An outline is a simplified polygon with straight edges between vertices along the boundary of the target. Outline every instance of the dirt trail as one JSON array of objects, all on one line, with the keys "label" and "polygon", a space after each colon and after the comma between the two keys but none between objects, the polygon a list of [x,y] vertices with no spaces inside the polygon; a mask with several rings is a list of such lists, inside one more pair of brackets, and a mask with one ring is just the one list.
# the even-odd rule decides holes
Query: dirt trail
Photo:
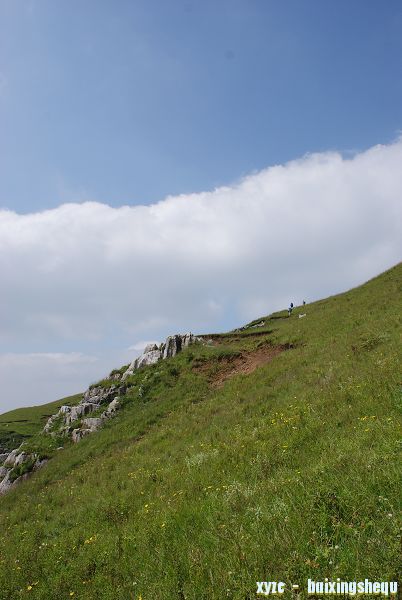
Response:
[{"label": "dirt trail", "polygon": [[214,345],[218,345],[227,343],[228,341],[232,342],[236,342],[264,336],[266,337],[271,334],[272,334],[273,330],[265,330],[263,331],[255,331],[240,333],[236,332],[221,334],[202,334],[203,338],[212,340]]}]

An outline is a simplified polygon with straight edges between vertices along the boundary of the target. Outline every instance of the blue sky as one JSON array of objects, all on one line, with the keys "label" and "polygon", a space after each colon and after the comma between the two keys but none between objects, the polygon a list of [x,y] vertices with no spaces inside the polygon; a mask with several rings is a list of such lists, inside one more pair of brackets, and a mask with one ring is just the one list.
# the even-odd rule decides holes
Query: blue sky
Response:
[{"label": "blue sky", "polygon": [[325,297],[361,283],[401,260],[402,182],[402,4],[396,1],[248,0],[190,1],[0,0],[0,412],[19,405],[38,404],[81,391],[114,368],[130,361],[148,341],[161,341],[171,333],[225,331],[293,303]]},{"label": "blue sky", "polygon": [[250,0],[210,1],[106,1],[0,0],[0,206],[22,213],[58,206],[61,202],[94,199],[114,206],[152,203],[172,194],[196,192],[231,183],[255,170],[297,158],[307,152],[328,150],[357,151],[394,140],[402,124],[402,3],[364,0],[330,2]]}]

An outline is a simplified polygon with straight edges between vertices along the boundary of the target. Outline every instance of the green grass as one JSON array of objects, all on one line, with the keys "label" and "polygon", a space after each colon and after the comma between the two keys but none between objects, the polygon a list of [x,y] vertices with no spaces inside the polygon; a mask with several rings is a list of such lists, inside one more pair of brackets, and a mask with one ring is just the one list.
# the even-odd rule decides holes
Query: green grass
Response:
[{"label": "green grass", "polygon": [[55,414],[62,405],[73,405],[78,403],[83,394],[76,394],[78,395],[69,396],[53,402],[38,406],[20,408],[4,413],[0,415],[0,448],[7,448],[10,450],[16,448],[25,440],[27,440],[42,430],[48,418],[53,414]]},{"label": "green grass", "polygon": [[[218,337],[220,346],[193,346],[175,357],[134,373],[121,413],[102,430],[57,453],[47,466],[0,499],[0,598],[79,599],[208,600],[256,598],[256,580],[280,580],[303,587],[308,577],[317,580],[325,578],[396,580],[399,561],[400,456],[398,431],[401,405],[400,347],[401,264],[357,289],[296,309],[289,319],[284,311],[265,318],[266,324],[253,336],[249,331]],[[218,389],[209,380],[229,358],[255,349],[263,344],[293,346],[250,374],[233,376]],[[298,312],[308,313],[304,319],[298,319]]]}]

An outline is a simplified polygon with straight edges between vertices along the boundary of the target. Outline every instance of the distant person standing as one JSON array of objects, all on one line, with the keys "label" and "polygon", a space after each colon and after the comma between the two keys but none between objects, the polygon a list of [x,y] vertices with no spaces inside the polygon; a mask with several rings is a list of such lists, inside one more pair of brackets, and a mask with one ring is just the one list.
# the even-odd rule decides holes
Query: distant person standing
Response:
[{"label": "distant person standing", "polygon": [[303,306],[307,305],[306,304],[305,300],[303,300]]}]

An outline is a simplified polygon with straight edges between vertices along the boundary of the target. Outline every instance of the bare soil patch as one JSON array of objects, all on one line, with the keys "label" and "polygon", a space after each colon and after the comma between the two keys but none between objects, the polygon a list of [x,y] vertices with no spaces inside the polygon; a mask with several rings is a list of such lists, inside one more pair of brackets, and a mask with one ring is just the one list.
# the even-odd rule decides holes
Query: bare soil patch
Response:
[{"label": "bare soil patch", "polygon": [[222,386],[227,379],[239,374],[250,374],[261,366],[269,362],[278,355],[289,348],[289,346],[280,346],[274,347],[268,344],[249,352],[243,351],[235,355],[221,358],[217,363],[206,362],[195,366],[193,370],[206,374],[210,381],[211,386],[218,388]]}]

